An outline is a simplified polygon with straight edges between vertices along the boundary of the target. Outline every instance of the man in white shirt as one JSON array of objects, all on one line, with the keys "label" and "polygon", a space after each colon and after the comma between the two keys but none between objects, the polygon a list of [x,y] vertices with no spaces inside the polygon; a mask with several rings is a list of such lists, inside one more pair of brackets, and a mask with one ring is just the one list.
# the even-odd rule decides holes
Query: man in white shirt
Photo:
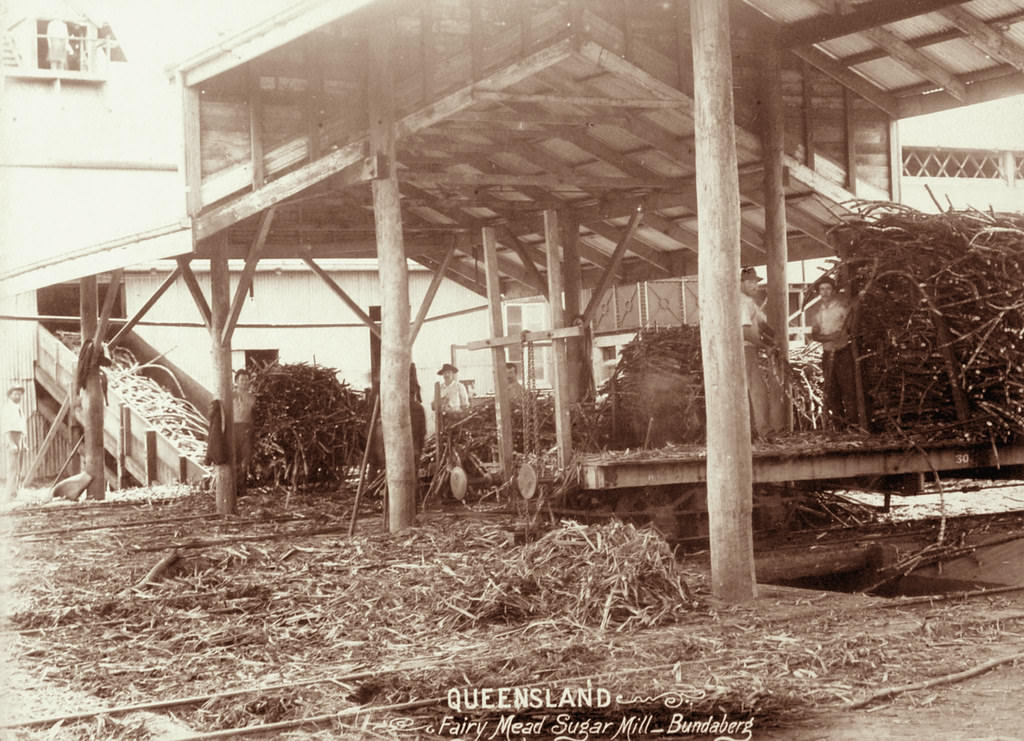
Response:
[{"label": "man in white shirt", "polygon": [[826,411],[835,429],[842,429],[860,423],[857,399],[854,358],[848,328],[850,305],[846,297],[838,293],[833,278],[826,277],[818,281],[820,303],[812,321],[811,339],[822,343],[822,368]]},{"label": "man in white shirt", "polygon": [[27,423],[21,405],[24,389],[21,385],[15,384],[8,389],[6,400],[0,413],[0,434],[2,434],[4,451],[6,459],[5,468],[5,493],[9,499],[16,496],[20,481],[22,458],[26,446],[27,430]]},{"label": "man in white shirt", "polygon": [[744,354],[751,414],[752,435],[756,437],[765,436],[770,430],[770,412],[768,387],[758,361],[758,349],[770,336],[771,330],[766,317],[757,300],[759,277],[753,267],[746,267],[741,270],[741,319],[744,343]]},{"label": "man in white shirt", "polygon": [[437,373],[443,377],[440,387],[440,401],[442,413],[453,412],[458,413],[468,410],[469,406],[468,392],[463,384],[457,380],[458,369],[452,363],[445,363]]}]

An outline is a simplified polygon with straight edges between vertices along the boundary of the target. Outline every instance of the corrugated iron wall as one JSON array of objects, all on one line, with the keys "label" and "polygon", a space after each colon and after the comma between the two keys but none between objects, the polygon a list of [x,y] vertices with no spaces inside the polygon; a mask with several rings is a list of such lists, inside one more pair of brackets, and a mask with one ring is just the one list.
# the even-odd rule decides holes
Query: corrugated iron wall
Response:
[{"label": "corrugated iron wall", "polygon": [[[0,382],[5,399],[7,390],[17,382],[26,389],[21,405],[28,423],[28,460],[35,456],[49,429],[49,417],[45,410],[56,413],[58,406],[37,395],[34,371],[36,356],[36,339],[37,323],[33,321],[0,320],[0,345],[4,349],[0,353]],[[70,451],[67,435],[59,435],[49,447],[36,472],[36,480],[42,483],[55,476]],[[36,312],[35,293],[0,299],[0,314],[11,316],[33,316]],[[0,477],[7,475],[5,470]]]},{"label": "corrugated iron wall", "polygon": [[[245,350],[278,350],[280,362],[313,362],[338,369],[340,376],[357,390],[369,386],[369,331],[311,270],[262,270],[255,275],[251,298],[245,301],[238,323],[263,327],[238,327],[232,341],[235,368],[243,365]],[[425,323],[412,351],[424,391],[435,380],[434,375],[439,366],[450,359],[450,346],[489,336],[485,299],[446,280],[439,289],[428,315],[455,314],[439,320]],[[186,327],[140,326],[135,331],[208,388],[212,386],[209,336],[203,326]],[[179,279],[146,315],[145,321],[200,323],[199,314],[187,289]],[[375,270],[329,270],[331,276],[363,309],[380,304],[380,290]],[[155,291],[170,270],[126,274],[125,278],[126,310],[129,317]],[[414,317],[433,274],[416,270],[409,272],[411,312]],[[490,376],[490,355],[479,351],[461,374],[464,379],[478,376],[478,390]],[[193,266],[200,284],[208,295],[209,277],[198,260]],[[240,272],[232,265],[232,291]],[[335,326],[275,327],[294,324]]]}]

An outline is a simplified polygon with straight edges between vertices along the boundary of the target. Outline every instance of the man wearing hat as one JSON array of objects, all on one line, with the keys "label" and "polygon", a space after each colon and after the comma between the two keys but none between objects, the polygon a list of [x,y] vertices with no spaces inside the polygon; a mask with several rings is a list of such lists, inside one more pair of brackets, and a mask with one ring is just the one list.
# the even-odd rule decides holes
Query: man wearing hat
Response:
[{"label": "man wearing hat", "polygon": [[748,390],[751,412],[751,423],[753,436],[763,436],[770,431],[770,411],[768,387],[758,361],[758,351],[761,346],[771,341],[771,328],[758,302],[758,291],[760,279],[753,267],[744,267],[741,272],[741,319],[744,343],[744,352]]},{"label": "man wearing hat", "polygon": [[21,405],[24,389],[20,384],[14,384],[8,388],[6,400],[0,413],[0,433],[3,439],[4,454],[6,458],[4,491],[8,498],[13,498],[17,493],[21,471],[21,458],[25,448],[27,433],[27,424]]},{"label": "man wearing hat", "polygon": [[469,405],[468,393],[464,385],[457,380],[458,369],[452,363],[445,363],[437,373],[443,378],[440,389],[440,396],[441,412],[462,412],[468,409]]}]

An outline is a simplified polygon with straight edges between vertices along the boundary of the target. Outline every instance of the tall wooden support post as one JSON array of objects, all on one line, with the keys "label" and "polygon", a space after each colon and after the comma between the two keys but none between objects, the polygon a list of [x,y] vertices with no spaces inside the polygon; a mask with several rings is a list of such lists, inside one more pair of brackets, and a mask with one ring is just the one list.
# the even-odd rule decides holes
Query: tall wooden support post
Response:
[{"label": "tall wooden support post", "polygon": [[741,602],[755,597],[752,533],[752,472],[749,407],[747,395],[740,312],[740,212],[732,94],[731,46],[729,28],[728,4],[716,0],[692,0],[691,19],[694,72],[695,136],[699,242],[699,297],[702,350],[707,412],[707,478],[713,596],[728,602]]},{"label": "tall wooden support post", "polygon": [[218,515],[235,514],[237,507],[234,457],[233,402],[233,385],[230,336],[224,338],[224,328],[228,321],[230,312],[230,279],[225,240],[220,243],[210,259],[211,297],[210,301],[211,319],[211,354],[215,388],[215,397],[221,401],[226,449],[229,451],[227,463],[215,465],[216,504]]},{"label": "tall wooden support post", "polygon": [[[787,270],[788,258],[787,226],[783,158],[784,152],[785,118],[781,77],[781,54],[773,38],[769,38],[762,61],[762,77],[761,92],[763,125],[761,132],[765,221],[764,241],[767,254],[767,318],[782,351],[783,363],[787,359],[789,344],[789,295]],[[792,428],[791,405],[774,378],[768,384],[773,390],[770,399],[770,427],[774,430],[787,430]]]},{"label": "tall wooden support post", "polygon": [[368,315],[372,321],[376,323],[378,327],[378,334],[371,330],[368,331],[369,337],[370,361],[371,385],[371,397],[376,398],[380,392],[381,339],[379,334],[381,317],[381,308],[378,304],[369,306]]},{"label": "tall wooden support post", "polygon": [[[82,410],[84,433],[82,456],[84,471],[93,477],[87,491],[87,499],[103,499],[105,494],[104,435],[103,425],[104,419],[104,401],[98,364],[93,363],[86,373],[84,383],[81,388]],[[91,340],[96,334],[98,323],[98,291],[96,275],[80,279],[80,312],[82,341]]]},{"label": "tall wooden support post", "polygon": [[[556,441],[559,468],[563,468],[572,460],[572,448],[567,353],[565,339],[553,339],[552,344],[553,385],[555,408]],[[548,299],[551,329],[557,329],[565,326],[564,312],[562,304],[563,282],[559,245],[560,237],[557,211],[545,210],[544,219],[548,275]]]},{"label": "tall wooden support post", "polygon": [[[573,214],[567,212],[558,214],[562,237],[563,260],[564,310],[567,324],[578,321],[582,315],[581,301],[582,285],[582,270],[579,249],[579,221]],[[584,337],[574,337],[566,340],[566,345],[568,368],[568,383],[569,403],[580,402],[589,386],[585,374],[589,367],[589,359],[586,355]]]},{"label": "tall wooden support post", "polygon": [[[499,461],[505,480],[512,476],[513,446],[511,411],[508,398],[505,350],[503,346],[494,346],[491,350],[495,389],[496,424],[498,432],[499,451]],[[491,337],[496,338],[504,336],[498,264],[496,251],[497,245],[493,227],[484,227],[482,235],[487,292],[488,296]]]},{"label": "tall wooden support post", "polygon": [[395,172],[395,146],[393,49],[395,30],[395,19],[388,3],[388,9],[381,13],[372,31],[369,45],[368,98],[370,122],[370,155],[381,157],[386,167],[372,183],[379,276],[382,297],[381,420],[387,462],[388,508],[389,532],[395,532],[412,525],[415,517],[417,477],[412,438],[409,385],[409,369],[411,358],[409,343],[410,314],[407,264],[403,241],[399,186]]}]

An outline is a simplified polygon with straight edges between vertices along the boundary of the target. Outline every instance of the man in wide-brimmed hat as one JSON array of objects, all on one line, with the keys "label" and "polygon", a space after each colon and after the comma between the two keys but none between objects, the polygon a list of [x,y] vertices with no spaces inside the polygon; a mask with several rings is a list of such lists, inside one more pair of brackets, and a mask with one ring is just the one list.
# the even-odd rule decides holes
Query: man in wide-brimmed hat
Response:
[{"label": "man in wide-brimmed hat", "polygon": [[443,378],[440,388],[440,412],[461,412],[467,410],[469,406],[468,392],[465,387],[457,378],[458,368],[450,363],[445,363],[437,373]]},{"label": "man in wide-brimmed hat", "polygon": [[747,383],[751,415],[751,432],[754,437],[762,437],[770,431],[770,405],[768,385],[760,367],[758,356],[760,346],[771,340],[771,329],[758,301],[760,278],[753,267],[744,267],[741,271],[741,315]]},{"label": "man in wide-brimmed hat", "polygon": [[27,432],[27,424],[21,405],[24,389],[21,384],[13,384],[8,388],[6,398],[0,416],[0,434],[2,434],[5,459],[5,481],[4,492],[8,498],[15,497],[20,483],[21,461],[26,444]]}]

